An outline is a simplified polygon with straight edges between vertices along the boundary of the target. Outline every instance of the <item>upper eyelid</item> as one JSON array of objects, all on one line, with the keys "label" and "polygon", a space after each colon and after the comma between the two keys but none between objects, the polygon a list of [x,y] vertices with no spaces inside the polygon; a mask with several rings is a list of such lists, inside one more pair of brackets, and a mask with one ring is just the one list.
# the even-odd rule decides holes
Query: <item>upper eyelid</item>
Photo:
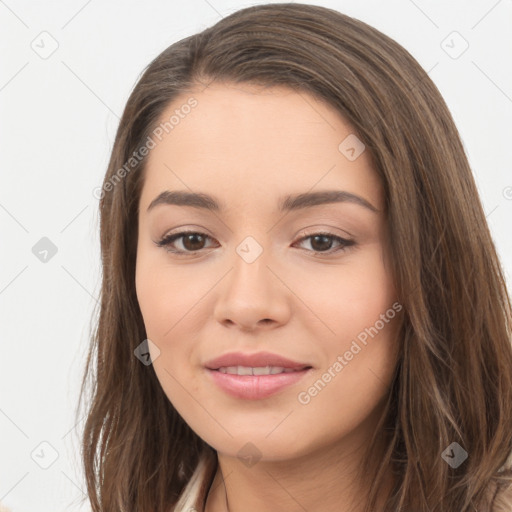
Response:
[{"label": "upper eyelid", "polygon": [[[188,234],[198,234],[207,237],[211,239],[216,239],[207,233],[197,230],[185,230],[164,235],[159,241],[171,240],[174,236],[176,240]],[[327,230],[323,230],[319,229],[321,230],[311,232],[309,234],[303,229],[299,235],[299,240],[305,238],[309,238],[316,235],[324,235],[328,236],[335,237],[346,240],[350,240],[350,238],[344,238],[344,237],[331,232]]]},{"label": "upper eyelid", "polygon": [[[316,225],[311,225],[301,229],[297,236],[305,237],[312,236],[316,234],[326,234],[330,236],[336,236],[345,239],[351,239],[355,236],[343,229],[332,227],[327,228],[315,227],[322,224],[320,223]],[[171,237],[176,235],[189,234],[198,234],[205,235],[215,240],[215,237],[209,233],[207,229],[198,226],[198,228],[182,226],[184,227],[174,228],[180,231],[172,231],[163,235],[160,239]],[[343,234],[336,234],[332,231],[339,231]]]}]

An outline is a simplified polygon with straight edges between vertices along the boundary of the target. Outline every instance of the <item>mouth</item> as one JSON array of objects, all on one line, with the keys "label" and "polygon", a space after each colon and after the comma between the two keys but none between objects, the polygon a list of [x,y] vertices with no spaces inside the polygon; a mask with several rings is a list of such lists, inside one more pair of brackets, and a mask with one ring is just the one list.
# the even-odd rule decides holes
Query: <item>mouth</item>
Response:
[{"label": "mouth", "polygon": [[220,371],[224,373],[243,375],[259,375],[278,374],[284,372],[301,371],[312,366],[308,363],[295,361],[280,355],[268,352],[249,353],[245,352],[230,352],[222,355],[205,363],[207,369]]},{"label": "mouth", "polygon": [[276,375],[286,373],[300,372],[312,368],[311,366],[305,366],[297,368],[292,368],[275,366],[253,367],[237,365],[239,366],[227,366],[216,368],[218,369],[211,368],[211,370],[226,374],[242,376],[249,376]]},{"label": "mouth", "polygon": [[312,366],[307,366],[300,369],[294,369],[279,367],[249,367],[237,366],[235,367],[221,367],[217,369],[207,369],[208,374],[214,384],[225,393],[237,399],[248,400],[260,400],[268,398],[296,384],[313,370]]},{"label": "mouth", "polygon": [[244,352],[234,352],[224,354],[207,362],[205,366],[208,376],[219,389],[235,398],[249,400],[264,399],[282,390],[295,384],[313,371],[313,367],[309,363],[295,361],[275,353],[267,352],[250,353]]}]

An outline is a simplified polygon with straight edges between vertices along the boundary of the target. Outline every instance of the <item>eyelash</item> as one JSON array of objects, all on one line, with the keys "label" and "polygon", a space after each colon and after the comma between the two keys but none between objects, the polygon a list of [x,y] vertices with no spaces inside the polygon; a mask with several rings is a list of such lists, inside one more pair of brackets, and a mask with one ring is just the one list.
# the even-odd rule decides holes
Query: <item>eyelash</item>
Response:
[{"label": "eyelash", "polygon": [[[178,256],[183,256],[194,255],[205,249],[200,249],[196,251],[183,251],[170,248],[171,244],[176,240],[192,234],[201,236],[209,239],[213,238],[204,233],[196,231],[185,231],[169,235],[164,237],[156,243],[157,246],[162,247],[167,251]],[[350,239],[345,239],[328,232],[319,232],[300,238],[299,242],[318,236],[324,236],[333,239],[342,245],[334,250],[332,248],[326,251],[307,251],[314,252],[316,256],[322,257],[345,251],[348,247],[356,245],[355,241]]]}]

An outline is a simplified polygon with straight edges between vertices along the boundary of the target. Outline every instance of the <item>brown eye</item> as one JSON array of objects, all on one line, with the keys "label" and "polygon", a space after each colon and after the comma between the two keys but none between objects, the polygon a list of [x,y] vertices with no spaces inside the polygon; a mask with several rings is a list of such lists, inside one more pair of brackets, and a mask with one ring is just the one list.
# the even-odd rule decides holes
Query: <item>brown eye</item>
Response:
[{"label": "brown eye", "polygon": [[[195,252],[205,249],[205,243],[207,239],[211,239],[211,237],[203,233],[190,231],[186,232],[175,233],[165,237],[156,243],[160,247],[164,247],[169,252],[177,254],[192,254]],[[181,247],[173,245],[179,240]]]},{"label": "brown eye", "polygon": [[315,235],[311,237],[311,245],[314,250],[321,251],[325,251],[331,249],[334,239],[331,237],[323,235]]},{"label": "brown eye", "polygon": [[188,234],[183,236],[183,241],[182,239],[183,246],[187,249],[185,250],[194,251],[199,250],[203,248],[202,245],[204,245],[204,238],[202,234],[197,233]]},{"label": "brown eye", "polygon": [[[302,242],[306,240],[310,240],[311,250],[319,255],[336,253],[344,250],[350,246],[355,245],[355,241],[342,238],[330,233],[314,233],[314,234],[301,238],[298,242]],[[338,247],[332,248],[334,243],[338,243]]]},{"label": "brown eye", "polygon": [[[164,247],[169,252],[181,256],[192,255],[206,248],[205,244],[207,240],[213,240],[210,236],[205,233],[190,231],[172,234],[167,236],[155,243],[160,247]],[[298,240],[303,243],[306,240],[310,240],[311,249],[305,249],[319,256],[328,255],[346,250],[347,247],[355,245],[355,241],[342,238],[330,233],[315,233]],[[337,248],[332,246],[337,243]],[[179,242],[178,247],[175,246]]]}]

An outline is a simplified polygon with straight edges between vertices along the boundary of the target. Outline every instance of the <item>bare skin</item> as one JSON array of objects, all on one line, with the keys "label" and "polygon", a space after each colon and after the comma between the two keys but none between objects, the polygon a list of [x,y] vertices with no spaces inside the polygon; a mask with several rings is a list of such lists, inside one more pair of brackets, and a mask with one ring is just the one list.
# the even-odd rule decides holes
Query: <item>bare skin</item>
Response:
[{"label": "bare skin", "polygon": [[[208,88],[180,96],[167,109],[161,119],[166,119],[192,96],[199,102],[150,152],[140,204],[136,276],[137,295],[148,337],[160,350],[152,365],[166,395],[190,427],[218,453],[219,467],[206,503],[206,512],[290,511],[361,512],[370,482],[357,482],[353,476],[380,414],[396,364],[397,350],[398,309],[389,313],[397,299],[390,266],[382,187],[367,150],[352,161],[337,147],[353,130],[334,109],[309,95],[284,88],[266,88],[237,84],[211,84]],[[208,360],[231,351],[252,352],[269,351],[313,366],[305,378],[269,397],[257,400],[233,397],[216,385],[204,365]],[[371,207],[347,200],[282,212],[277,209],[281,198],[286,195],[332,190],[349,192],[365,200]],[[164,190],[204,193],[215,197],[225,209],[214,211],[175,204],[160,204],[148,210],[150,203]],[[236,249],[249,236],[263,251],[249,264]],[[187,231],[203,234],[202,238],[179,237],[167,248],[155,244],[166,235]],[[249,442],[258,461],[249,467],[236,454]],[[354,340],[372,326],[378,332],[352,350]],[[341,370],[333,368],[340,355],[344,362]],[[325,385],[315,392],[310,390],[320,379]],[[183,251],[183,256],[166,250],[171,249]],[[328,239],[314,236],[328,232]]]}]

